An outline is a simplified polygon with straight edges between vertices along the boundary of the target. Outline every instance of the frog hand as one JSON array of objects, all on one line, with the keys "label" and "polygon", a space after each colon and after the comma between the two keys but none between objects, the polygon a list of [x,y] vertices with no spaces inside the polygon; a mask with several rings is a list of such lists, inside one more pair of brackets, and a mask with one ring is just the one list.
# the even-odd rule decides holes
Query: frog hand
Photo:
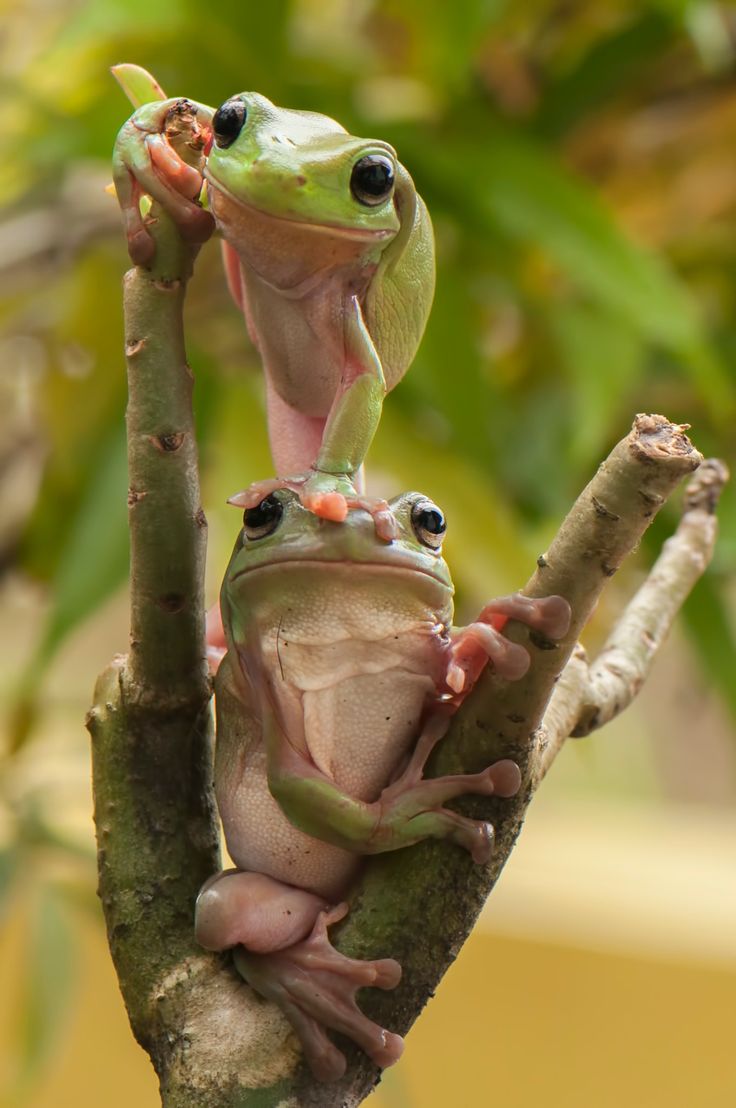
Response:
[{"label": "frog hand", "polygon": [[198,203],[203,181],[202,172],[182,159],[176,151],[176,147],[186,147],[195,154],[201,168],[211,139],[212,110],[189,100],[180,98],[153,102],[138,108],[119,131],[113,154],[113,176],[119,203],[123,214],[131,259],[138,265],[149,265],[155,253],[155,245],[141,212],[140,202],[144,194],[158,201],[175,222],[183,239],[197,245],[207,240],[214,230],[214,217]]},{"label": "frog hand", "polygon": [[313,468],[304,473],[282,478],[274,478],[254,483],[245,490],[229,498],[228,504],[244,509],[255,508],[272,493],[280,489],[287,489],[297,494],[303,506],[320,518],[334,522],[343,522],[350,510],[366,510],[373,518],[377,536],[385,542],[390,542],[397,537],[397,526],[387,500],[369,497],[357,492],[349,475],[322,472]]},{"label": "frog hand", "polygon": [[530,662],[529,652],[525,647],[506,638],[501,632],[509,619],[514,619],[527,625],[535,632],[537,645],[545,649],[554,648],[557,641],[566,634],[570,624],[571,612],[569,603],[561,596],[530,598],[518,593],[492,601],[484,608],[476,621],[466,627],[453,630],[446,676],[446,683],[456,698],[465,699],[489,661],[495,670],[505,680],[518,680],[527,672]]},{"label": "frog hand", "polygon": [[466,849],[477,864],[486,864],[493,852],[494,828],[489,822],[467,818],[443,806],[447,801],[468,794],[491,796],[513,797],[521,786],[521,773],[516,763],[509,759],[498,760],[479,773],[450,775],[434,778],[422,778],[424,767],[431,752],[448,727],[453,707],[449,703],[432,711],[405,769],[397,779],[383,791],[377,803],[381,814],[373,835],[374,849],[379,850],[388,848],[380,845],[384,840],[391,843],[390,849],[412,844],[426,838],[446,839]]}]

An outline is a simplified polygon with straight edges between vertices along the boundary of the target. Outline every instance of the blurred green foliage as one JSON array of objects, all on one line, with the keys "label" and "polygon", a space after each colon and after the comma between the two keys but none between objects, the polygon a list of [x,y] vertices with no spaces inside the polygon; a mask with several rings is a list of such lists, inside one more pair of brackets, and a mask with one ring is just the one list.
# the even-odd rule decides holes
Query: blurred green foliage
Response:
[{"label": "blurred green foliage", "polygon": [[[107,71],[116,60],[134,60],[153,70],[166,90],[216,104],[244,86],[259,89],[277,102],[331,113],[356,134],[379,134],[395,144],[431,208],[438,239],[439,290],[425,341],[413,370],[389,402],[391,428],[383,427],[371,459],[398,484],[422,482],[435,494],[472,484],[487,504],[460,516],[452,551],[462,589],[474,530],[506,573],[523,574],[526,557],[639,410],[656,410],[692,424],[700,448],[728,454],[736,403],[731,357],[736,287],[730,229],[736,184],[722,164],[732,131],[733,17],[727,5],[679,0],[589,5],[540,0],[520,6],[497,0],[295,1],[260,5],[223,2],[206,14],[188,2],[96,0],[91,4],[46,4],[41,25],[34,5],[6,4],[5,81],[7,144],[3,194],[11,261],[6,265],[5,334],[23,340],[38,406],[37,432],[48,445],[38,500],[12,537],[12,554],[28,572],[51,584],[55,601],[24,693],[34,692],[43,661],[122,579],[125,571],[125,520],[121,481],[123,388],[119,280],[125,261],[114,203],[103,194],[111,142],[128,109]],[[239,380],[255,360],[219,277],[216,250],[205,250],[191,299],[188,341],[198,384],[205,487],[219,496],[224,471],[240,486],[268,471],[257,384]],[[730,494],[722,508],[723,534],[709,609],[718,611],[718,585],[736,547],[736,511]],[[732,703],[733,635],[719,608],[719,665],[711,671]],[[688,622],[711,670],[710,621],[697,613]],[[17,722],[23,734],[32,719],[27,702]],[[412,450],[393,451],[396,438],[412,441]],[[506,521],[504,540],[498,541],[498,516]]]},{"label": "blurred green foliage", "polygon": [[[0,567],[23,572],[48,587],[51,606],[12,709],[14,749],[33,736],[34,709],[45,666],[65,640],[124,580],[127,561],[120,277],[127,263],[116,203],[105,194],[112,142],[129,109],[108,71],[111,64],[133,60],[153,72],[169,95],[186,95],[214,106],[242,88],[258,89],[279,104],[327,112],[354,132],[392,141],[429,206],[438,242],[438,293],[425,340],[409,376],[391,396],[368,465],[382,494],[418,484],[447,507],[452,533],[448,551],[462,601],[517,586],[594,468],[642,410],[692,424],[696,446],[733,462],[736,340],[736,157],[736,17],[733,6],[702,0],[527,0],[281,0],[201,6],[189,0],[3,0],[4,173],[0,179],[0,278],[3,364],[0,493],[19,488],[0,533]],[[216,248],[209,245],[199,259],[188,308],[188,349],[194,371],[206,509],[212,529],[211,588],[213,595],[238,521],[223,501],[234,490],[270,472],[257,361],[225,289]],[[721,510],[722,536],[714,565],[684,614],[696,655],[734,714],[736,645],[728,588],[736,551],[736,497],[727,491]],[[649,534],[642,558],[648,563],[676,517],[670,508]],[[11,882],[15,858],[10,848],[0,856],[0,894]]]}]

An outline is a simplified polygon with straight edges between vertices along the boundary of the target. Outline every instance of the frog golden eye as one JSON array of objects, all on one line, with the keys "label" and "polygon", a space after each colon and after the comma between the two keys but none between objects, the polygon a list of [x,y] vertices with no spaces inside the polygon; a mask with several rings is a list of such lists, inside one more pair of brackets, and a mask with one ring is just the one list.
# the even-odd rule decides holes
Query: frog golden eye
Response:
[{"label": "frog golden eye", "polygon": [[446,531],[446,521],[441,511],[431,501],[419,501],[412,507],[411,520],[414,531],[420,542],[431,549],[440,550]]},{"label": "frog golden eye", "polygon": [[278,527],[283,515],[283,505],[276,497],[269,495],[256,506],[245,510],[243,518],[244,525],[243,532],[243,541],[253,541],[264,537],[272,533]]},{"label": "frog golden eye", "polygon": [[387,156],[375,154],[363,156],[354,166],[352,171],[350,185],[352,194],[359,203],[368,206],[376,206],[381,204],[390,196],[393,189],[395,177],[395,171],[393,163]]},{"label": "frog golden eye", "polygon": [[212,121],[215,143],[220,148],[227,148],[237,139],[245,123],[247,116],[246,107],[242,99],[236,97],[224,102],[215,113]]}]

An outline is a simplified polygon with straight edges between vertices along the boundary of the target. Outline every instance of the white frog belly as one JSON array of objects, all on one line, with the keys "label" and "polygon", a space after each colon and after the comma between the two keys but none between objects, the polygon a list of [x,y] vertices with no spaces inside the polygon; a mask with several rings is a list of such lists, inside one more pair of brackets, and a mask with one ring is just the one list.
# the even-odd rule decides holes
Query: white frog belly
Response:
[{"label": "white frog belly", "polygon": [[[348,796],[369,802],[375,800],[401,767],[417,740],[424,712],[437,696],[432,660],[437,650],[429,637],[392,636],[385,651],[376,643],[343,643],[335,657],[335,644],[308,648],[289,639],[289,647],[280,646],[282,680],[275,685],[289,703],[288,716],[292,717],[296,705],[301,703],[303,738],[313,763]],[[265,751],[261,741],[252,747],[241,764],[222,777],[217,797],[230,853],[238,868],[264,873],[335,900],[343,895],[359,864],[359,855],[307,835],[290,822],[268,789]],[[294,685],[292,667],[298,652],[301,656],[298,667],[300,688]],[[350,657],[349,676],[342,676],[340,658]],[[354,673],[356,658],[362,655],[364,672]]]},{"label": "white frog belly", "polygon": [[360,856],[310,836],[291,824],[268,789],[265,750],[260,745],[249,753],[243,770],[235,787],[226,793],[218,787],[217,796],[229,853],[239,869],[266,874],[285,883],[310,890],[335,903],[339,900],[360,865]]},{"label": "white frog belly", "polygon": [[375,800],[403,762],[417,740],[424,709],[435,693],[434,683],[428,675],[402,670],[392,670],[381,673],[356,675],[321,689],[306,691],[303,695],[305,739],[311,757],[317,767],[349,795],[367,801]]},{"label": "white frog belly", "polygon": [[[443,595],[425,576],[419,581],[424,593],[406,588],[406,575],[337,565],[332,568],[302,566],[298,575],[265,571],[258,576],[258,615],[247,631],[259,644],[259,661],[251,686],[257,689],[261,672],[267,672],[281,723],[293,746],[348,796],[371,803],[402,767],[418,738],[426,710],[435,700],[441,683],[445,642],[445,613],[433,604]],[[268,790],[266,761],[262,741],[257,740],[220,775],[217,797],[231,855],[238,867],[263,873],[334,899],[342,896],[359,864],[360,856],[309,836],[292,825]],[[241,663],[247,667],[247,650],[241,651]]]}]

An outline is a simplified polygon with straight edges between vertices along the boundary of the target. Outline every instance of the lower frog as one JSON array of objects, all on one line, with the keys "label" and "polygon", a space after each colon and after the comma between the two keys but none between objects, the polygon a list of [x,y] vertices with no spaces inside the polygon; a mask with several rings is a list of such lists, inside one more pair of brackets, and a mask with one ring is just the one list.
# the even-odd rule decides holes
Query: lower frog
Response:
[{"label": "lower frog", "polygon": [[295,493],[282,489],[248,510],[222,587],[221,604],[228,650],[216,678],[217,728],[215,787],[229,853],[238,868],[215,875],[199,892],[195,927],[199,943],[212,951],[233,948],[236,969],[259,993],[278,1002],[297,1034],[313,1072],[320,1080],[335,1080],[343,1074],[346,1060],[325,1032],[329,1028],[350,1037],[382,1068],[400,1057],[403,1040],[367,1018],[356,1005],[355,991],[368,985],[391,990],[402,974],[396,960],[357,961],[343,956],[328,942],[327,927],[348,912],[344,899],[363,856],[411,845],[427,838],[446,839],[467,850],[478,864],[489,860],[494,828],[443,807],[448,800],[467,794],[514,796],[522,782],[517,764],[506,758],[477,773],[424,779],[422,769],[456,709],[488,662],[505,679],[519,679],[529,666],[529,653],[499,633],[508,618],[519,619],[550,639],[561,638],[569,625],[570,607],[562,597],[531,599],[518,594],[490,603],[475,622],[461,629],[451,627],[453,586],[441,549],[446,526],[441,511],[421,493],[407,493],[390,502],[398,534],[389,544],[377,536],[369,513],[354,511],[343,523],[326,522],[305,509]]}]

